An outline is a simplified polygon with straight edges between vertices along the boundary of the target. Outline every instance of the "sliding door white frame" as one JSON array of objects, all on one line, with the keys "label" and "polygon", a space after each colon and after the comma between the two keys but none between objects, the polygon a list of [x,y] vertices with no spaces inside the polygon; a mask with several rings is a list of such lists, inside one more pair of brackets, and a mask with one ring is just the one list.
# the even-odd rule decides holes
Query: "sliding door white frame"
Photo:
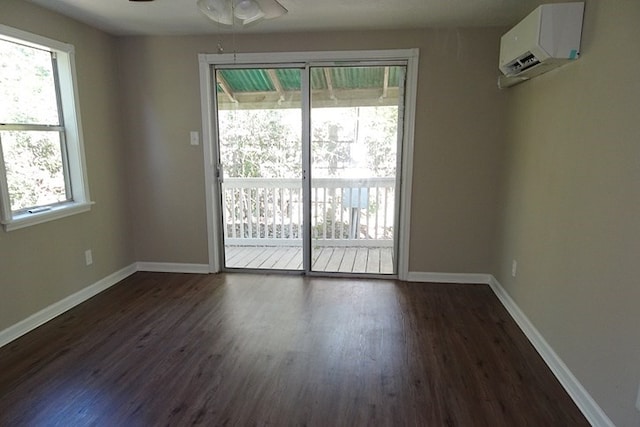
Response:
[{"label": "sliding door white frame", "polygon": [[402,164],[400,182],[400,212],[398,236],[398,252],[397,273],[399,280],[407,280],[408,269],[411,202],[415,115],[418,69],[418,49],[400,49],[396,50],[352,51],[300,52],[216,54],[199,54],[199,65],[202,118],[202,134],[205,174],[209,263],[210,272],[216,273],[222,270],[222,237],[219,187],[217,181],[217,134],[215,114],[216,93],[214,86],[213,66],[255,64],[265,65],[287,63],[293,64],[332,63],[340,64],[346,61],[350,63],[389,60],[407,61],[407,68],[405,94],[405,105],[401,159]]}]

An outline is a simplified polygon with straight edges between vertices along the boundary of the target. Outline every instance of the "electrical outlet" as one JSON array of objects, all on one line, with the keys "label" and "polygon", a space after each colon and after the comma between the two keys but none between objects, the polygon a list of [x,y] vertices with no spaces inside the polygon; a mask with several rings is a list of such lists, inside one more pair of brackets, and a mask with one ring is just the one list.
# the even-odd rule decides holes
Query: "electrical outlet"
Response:
[{"label": "electrical outlet", "polygon": [[87,266],[91,265],[93,262],[92,251],[93,250],[89,249],[85,251],[85,261]]},{"label": "electrical outlet", "polygon": [[639,384],[638,390],[638,394],[636,400],[635,406],[638,411],[640,411],[640,386]]},{"label": "electrical outlet", "polygon": [[194,146],[200,145],[199,144],[199,132],[197,131],[191,131],[190,134],[190,144]]},{"label": "electrical outlet", "polygon": [[517,272],[517,261],[514,259],[512,262],[512,267],[511,271],[512,277],[514,277],[515,279]]}]

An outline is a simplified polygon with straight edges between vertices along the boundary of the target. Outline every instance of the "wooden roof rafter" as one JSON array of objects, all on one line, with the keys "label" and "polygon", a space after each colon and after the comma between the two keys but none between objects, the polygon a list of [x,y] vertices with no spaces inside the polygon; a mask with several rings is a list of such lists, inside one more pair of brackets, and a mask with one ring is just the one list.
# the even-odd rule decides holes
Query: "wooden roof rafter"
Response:
[{"label": "wooden roof rafter", "polygon": [[267,73],[279,97],[279,102],[280,102],[284,101],[285,97],[285,92],[281,82],[276,73],[275,69],[266,69]]},{"label": "wooden roof rafter", "polygon": [[222,73],[218,72],[217,71],[216,76],[217,83],[225,94],[229,99],[230,101],[234,103],[238,103],[238,101],[235,96],[233,91],[228,83],[221,74]]},{"label": "wooden roof rafter", "polygon": [[382,93],[380,97],[380,100],[387,98],[388,94],[389,84],[390,70],[389,66],[385,66],[384,69],[384,75],[383,82]]},{"label": "wooden roof rafter", "polygon": [[329,67],[325,67],[327,68],[324,68],[324,74],[327,87],[327,91],[331,100],[337,100],[334,90],[333,80],[331,75],[331,71]]}]

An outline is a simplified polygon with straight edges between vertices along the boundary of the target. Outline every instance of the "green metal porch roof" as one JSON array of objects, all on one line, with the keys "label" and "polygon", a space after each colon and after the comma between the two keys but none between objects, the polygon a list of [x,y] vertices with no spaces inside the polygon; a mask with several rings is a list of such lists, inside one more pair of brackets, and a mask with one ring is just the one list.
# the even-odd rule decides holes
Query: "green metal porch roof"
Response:
[{"label": "green metal porch roof", "polygon": [[[396,102],[401,80],[404,74],[404,66],[335,66],[331,67],[311,67],[311,76],[312,100],[330,105],[341,106],[347,103],[353,104],[358,99],[369,104],[375,103],[387,105]],[[302,73],[302,69],[276,68],[271,69],[262,68],[228,69],[218,70],[216,76],[216,86],[220,105],[232,103],[236,104],[235,108],[265,108],[264,104],[274,100],[282,107],[299,105]]]}]

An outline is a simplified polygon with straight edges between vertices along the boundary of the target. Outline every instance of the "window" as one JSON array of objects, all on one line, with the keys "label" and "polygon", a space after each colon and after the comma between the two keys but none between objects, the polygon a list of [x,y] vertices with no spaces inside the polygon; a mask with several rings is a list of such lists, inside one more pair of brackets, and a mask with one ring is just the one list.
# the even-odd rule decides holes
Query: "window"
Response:
[{"label": "window", "polygon": [[7,231],[90,210],[90,200],[85,170],[82,137],[75,82],[74,51],[73,46],[5,26],[0,25],[0,220]]}]

